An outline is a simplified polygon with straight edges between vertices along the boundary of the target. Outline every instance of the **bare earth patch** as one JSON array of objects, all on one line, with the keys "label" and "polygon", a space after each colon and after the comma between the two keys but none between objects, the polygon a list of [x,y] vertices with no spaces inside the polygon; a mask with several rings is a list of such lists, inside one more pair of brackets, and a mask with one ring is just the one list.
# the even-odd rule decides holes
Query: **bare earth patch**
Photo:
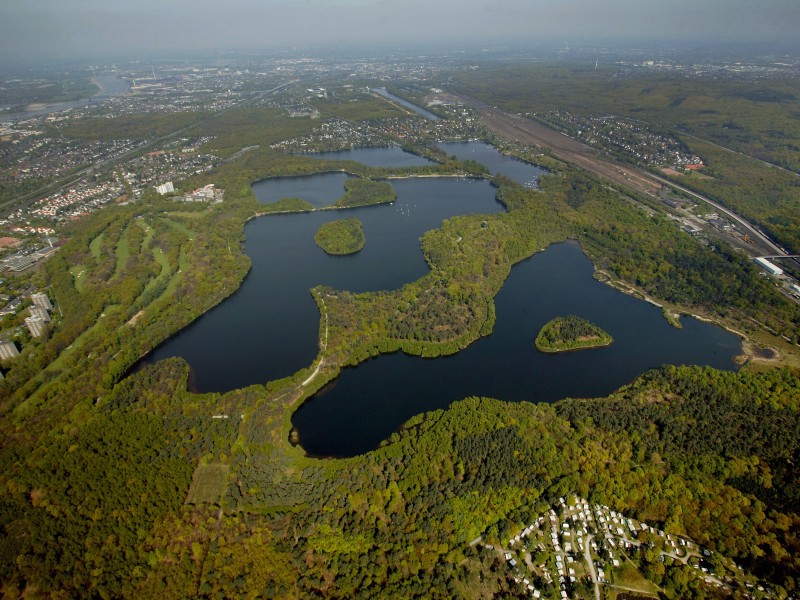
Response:
[{"label": "bare earth patch", "polygon": [[743,354],[741,357],[737,357],[742,364],[749,362],[756,362],[767,363],[777,361],[782,357],[776,349],[769,347],[762,347],[749,340],[744,340],[742,344]]},{"label": "bare earth patch", "polygon": [[144,310],[140,310],[132,317],[129,320],[126,324],[133,327],[140,318],[144,312]]}]

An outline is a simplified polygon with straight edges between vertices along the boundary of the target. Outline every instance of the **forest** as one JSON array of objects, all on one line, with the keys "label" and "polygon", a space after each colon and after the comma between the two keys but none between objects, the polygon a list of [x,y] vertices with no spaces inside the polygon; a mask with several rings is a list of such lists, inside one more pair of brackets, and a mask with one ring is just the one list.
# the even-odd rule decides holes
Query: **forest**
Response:
[{"label": "forest", "polygon": [[[781,597],[800,594],[800,500],[796,492],[800,451],[800,376],[791,367],[731,372],[668,366],[645,374],[605,399],[567,399],[552,405],[470,398],[411,419],[378,449],[350,459],[314,459],[290,443],[291,412],[343,369],[382,352],[402,351],[429,357],[453,354],[493,329],[494,299],[514,264],[558,241],[575,238],[597,267],[617,281],[688,311],[767,337],[789,355],[800,331],[800,310],[757,274],[754,265],[727,246],[702,246],[664,217],[641,209],[638,198],[612,190],[590,176],[551,160],[537,190],[525,188],[501,176],[491,179],[505,213],[455,217],[423,235],[419,245],[431,272],[398,290],[358,294],[318,286],[312,291],[330,334],[315,363],[289,377],[225,393],[190,393],[189,367],[179,358],[136,369],[139,358],[236,291],[251,266],[241,244],[245,222],[272,210],[255,199],[250,184],[264,177],[341,170],[358,176],[347,190],[353,205],[394,194],[389,176],[465,172],[486,176],[482,166],[450,160],[428,167],[388,169],[288,155],[263,146],[184,183],[188,189],[213,182],[226,193],[223,204],[179,205],[150,191],[138,203],[112,207],[69,225],[66,243],[37,276],[63,311],[47,339],[31,342],[0,384],[0,582],[8,597],[391,597],[476,598],[514,596],[523,591],[491,553],[468,544],[477,537],[496,544],[558,497],[574,493],[692,538],[741,565]],[[233,155],[238,127],[249,145],[262,129],[271,140],[303,131],[308,126],[271,110],[249,109],[201,126],[220,135],[210,143]],[[715,597],[705,586],[654,567],[651,579],[669,597]],[[280,209],[307,210],[301,199],[286,199]]]}]

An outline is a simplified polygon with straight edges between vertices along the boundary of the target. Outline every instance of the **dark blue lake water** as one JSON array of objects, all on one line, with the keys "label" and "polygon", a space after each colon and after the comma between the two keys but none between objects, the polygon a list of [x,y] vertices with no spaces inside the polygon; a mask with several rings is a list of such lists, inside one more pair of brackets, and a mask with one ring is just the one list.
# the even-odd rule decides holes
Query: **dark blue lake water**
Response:
[{"label": "dark blue lake water", "polygon": [[340,198],[345,192],[344,184],[349,175],[343,173],[324,173],[308,176],[284,177],[267,179],[256,182],[252,187],[254,193],[257,199],[264,203],[272,203],[285,198],[302,198],[318,208],[330,205]]},{"label": "dark blue lake water", "polygon": [[490,145],[482,142],[456,142],[454,143],[442,143],[436,144],[445,152],[462,160],[473,160],[486,166],[493,175],[501,174],[531,189],[537,186],[539,177],[545,170],[515,158],[501,154],[497,149]]},{"label": "dark blue lake water", "polygon": [[[503,207],[495,200],[494,190],[487,181],[449,178],[394,180],[397,198],[393,204],[344,210],[270,216],[250,221],[245,228],[246,240],[245,251],[252,261],[252,270],[236,293],[163,344],[147,357],[147,363],[171,356],[182,356],[193,366],[195,387],[200,391],[224,391],[288,376],[313,362],[318,348],[319,313],[309,290],[321,284],[356,292],[398,288],[426,274],[428,269],[419,246],[419,238],[426,231],[437,228],[444,219],[461,214],[501,212]],[[362,222],[366,240],[365,249],[354,255],[335,257],[327,254],[314,244],[314,234],[324,222],[355,216]],[[286,192],[287,180],[266,180],[256,185],[273,183],[282,191],[269,197],[283,195],[309,197],[325,191],[330,175],[324,174],[316,181],[323,189],[318,191],[307,178],[286,178],[308,189],[310,196]],[[335,199],[343,192],[342,188],[333,194]]]},{"label": "dark blue lake water", "polygon": [[405,151],[401,148],[396,146],[365,148],[357,148],[351,150],[311,153],[305,155],[314,158],[333,160],[350,160],[362,163],[368,166],[377,167],[405,167],[430,165],[435,163],[423,157]]},{"label": "dark blue lake water", "polygon": [[[382,356],[342,372],[337,381],[302,406],[292,418],[303,446],[311,454],[348,456],[374,448],[414,414],[448,405],[453,401],[473,394],[515,401],[550,402],[565,397],[604,396],[649,369],[666,364],[698,364],[733,370],[732,357],[740,352],[739,338],[719,328],[687,318],[682,329],[671,328],[658,308],[625,295],[593,279],[593,268],[576,243],[558,244],[515,266],[496,299],[497,319],[494,332],[454,356],[427,360],[398,354]],[[146,362],[182,355],[193,368],[194,384],[199,391],[224,391],[288,376],[313,363],[318,351],[319,314],[308,290],[321,284],[356,292],[398,288],[428,272],[419,247],[419,237],[453,215],[502,211],[487,181],[447,178],[394,180],[398,200],[391,205],[264,217],[246,224],[246,250],[253,268],[238,292],[154,351]],[[541,326],[552,318],[569,314],[585,317],[610,333],[616,341],[610,347],[555,355],[540,354],[532,343]],[[343,194],[344,174],[325,174],[308,177],[263,180],[254,186],[259,198],[303,197],[322,207]],[[351,256],[328,256],[313,243],[314,234],[322,223],[346,217],[361,219],[367,241],[364,250]],[[517,160],[532,171],[517,175],[531,180],[540,171]]]},{"label": "dark blue lake water", "polygon": [[[606,395],[646,371],[667,364],[699,364],[729,370],[736,367],[731,358],[742,350],[739,338],[723,329],[686,317],[680,330],[669,325],[659,308],[621,293],[593,279],[593,267],[576,242],[555,245],[512,268],[512,272],[495,300],[497,318],[493,333],[453,356],[427,359],[398,354],[383,355],[343,371],[334,383],[299,408],[292,420],[304,449],[314,455],[352,456],[374,448],[414,414],[448,406],[451,402],[470,396],[484,396],[513,401],[551,402],[567,397],[596,397]],[[535,349],[533,341],[543,325],[557,316],[578,315],[604,328],[615,340],[610,347],[547,355]]]}]

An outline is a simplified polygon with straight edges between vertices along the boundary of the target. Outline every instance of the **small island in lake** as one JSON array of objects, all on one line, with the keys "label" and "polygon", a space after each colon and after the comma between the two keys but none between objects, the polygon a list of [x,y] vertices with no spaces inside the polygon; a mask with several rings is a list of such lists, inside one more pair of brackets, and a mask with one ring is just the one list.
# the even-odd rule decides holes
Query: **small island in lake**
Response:
[{"label": "small island in lake", "polygon": [[329,254],[336,255],[344,255],[356,253],[364,247],[365,243],[365,238],[361,222],[355,218],[349,218],[330,222],[323,224],[318,230],[315,236],[315,241],[318,246]]},{"label": "small island in lake", "polygon": [[545,324],[537,336],[534,343],[535,347],[542,352],[552,353],[599,347],[610,345],[613,341],[612,337],[599,327],[586,320],[573,315],[563,317],[558,317]]}]

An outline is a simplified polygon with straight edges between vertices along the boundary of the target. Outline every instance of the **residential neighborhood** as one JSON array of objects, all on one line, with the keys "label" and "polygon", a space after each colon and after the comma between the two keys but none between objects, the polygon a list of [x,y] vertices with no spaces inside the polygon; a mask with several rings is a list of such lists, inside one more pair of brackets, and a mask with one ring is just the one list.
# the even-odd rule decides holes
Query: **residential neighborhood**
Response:
[{"label": "residential neighborhood", "polygon": [[725,595],[738,591],[748,598],[769,598],[774,596],[767,588],[728,559],[699,545],[688,537],[669,533],[642,521],[628,517],[606,506],[593,504],[577,496],[562,498],[543,514],[532,515],[529,523],[501,547],[486,545],[486,549],[496,553],[510,571],[510,575],[533,599],[595,599],[616,598],[621,592],[635,598],[657,598],[660,588],[651,581],[653,572],[662,577],[671,569],[684,568],[683,574],[712,589],[717,589]]}]

